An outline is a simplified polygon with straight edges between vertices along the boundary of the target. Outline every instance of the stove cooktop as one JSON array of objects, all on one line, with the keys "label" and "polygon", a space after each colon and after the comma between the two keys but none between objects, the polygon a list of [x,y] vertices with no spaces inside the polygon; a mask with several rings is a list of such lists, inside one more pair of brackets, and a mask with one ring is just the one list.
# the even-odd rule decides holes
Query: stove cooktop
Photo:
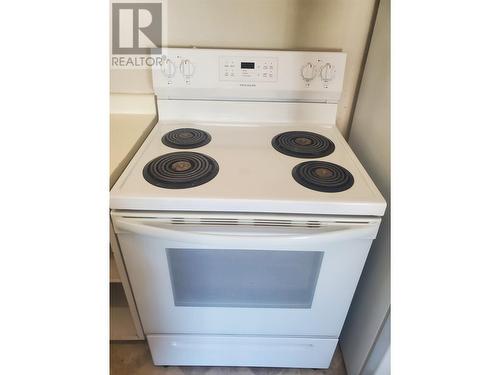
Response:
[{"label": "stove cooktop", "polygon": [[[162,155],[150,161],[143,169],[143,177],[151,184],[162,188],[175,189],[193,188],[208,182],[216,176],[219,170],[218,163],[211,157],[200,153],[192,152],[175,152]],[[307,188],[322,192],[340,192],[348,189],[353,185],[354,181],[352,174],[346,169],[336,164],[318,161],[314,162],[303,162],[294,167],[291,173],[296,182]],[[319,158],[331,154],[335,148],[334,143],[326,137],[319,134],[307,131],[289,131],[276,135],[272,140],[272,146],[282,154],[299,158]],[[162,141],[166,146],[185,149],[202,147],[210,142],[211,136],[203,130],[192,128],[179,128],[168,132],[162,137]]]},{"label": "stove cooktop", "polygon": [[[330,214],[379,215],[386,209],[384,200],[336,128],[316,125],[293,126],[274,124],[264,126],[253,124],[185,124],[161,122],[155,127],[111,191],[111,209],[151,210],[222,211]],[[184,151],[178,151],[179,145]]]}]

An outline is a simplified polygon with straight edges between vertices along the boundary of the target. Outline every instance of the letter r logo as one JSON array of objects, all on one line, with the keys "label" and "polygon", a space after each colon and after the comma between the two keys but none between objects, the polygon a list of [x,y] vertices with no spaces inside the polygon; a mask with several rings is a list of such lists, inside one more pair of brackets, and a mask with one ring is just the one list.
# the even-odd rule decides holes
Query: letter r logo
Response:
[{"label": "letter r logo", "polygon": [[154,48],[161,48],[162,24],[162,3],[112,3],[112,50],[113,54],[144,54],[155,53]]}]

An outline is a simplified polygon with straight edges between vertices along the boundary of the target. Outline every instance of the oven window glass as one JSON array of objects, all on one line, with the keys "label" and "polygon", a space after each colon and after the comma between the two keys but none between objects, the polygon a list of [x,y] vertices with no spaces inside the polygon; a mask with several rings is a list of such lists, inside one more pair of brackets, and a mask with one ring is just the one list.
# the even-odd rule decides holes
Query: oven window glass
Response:
[{"label": "oven window glass", "polygon": [[323,252],[317,251],[275,251],[259,250],[167,249],[167,255],[175,305],[180,306],[268,308],[310,308],[312,303],[323,256]]}]

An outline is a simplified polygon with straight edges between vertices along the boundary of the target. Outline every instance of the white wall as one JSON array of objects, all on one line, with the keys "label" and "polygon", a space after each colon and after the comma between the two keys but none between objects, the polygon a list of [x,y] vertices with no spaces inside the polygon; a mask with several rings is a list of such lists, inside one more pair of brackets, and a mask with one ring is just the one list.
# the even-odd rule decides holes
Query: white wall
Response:
[{"label": "white wall", "polygon": [[390,373],[390,344],[383,356],[377,367],[373,372],[372,375],[389,375]]},{"label": "white wall", "polygon": [[[164,44],[170,46],[185,47],[189,46],[231,48],[278,49],[317,49],[342,50],[348,54],[343,94],[337,116],[338,128],[347,135],[349,119],[361,64],[364,52],[375,0],[169,0],[167,4],[167,28],[164,33]],[[152,83],[149,71],[120,71],[112,70],[111,75],[111,93],[152,93]]]},{"label": "white wall", "polygon": [[390,311],[387,317],[372,348],[361,374],[364,375],[390,375],[390,338],[391,324]]},{"label": "white wall", "polygon": [[[358,98],[353,119],[349,143],[385,198],[390,204],[390,9],[389,0],[381,0]],[[365,365],[374,346],[390,307],[390,205],[383,219],[377,239],[374,242],[362,275],[341,336],[341,346],[348,375],[359,375]],[[371,368],[376,367],[371,362]]]}]

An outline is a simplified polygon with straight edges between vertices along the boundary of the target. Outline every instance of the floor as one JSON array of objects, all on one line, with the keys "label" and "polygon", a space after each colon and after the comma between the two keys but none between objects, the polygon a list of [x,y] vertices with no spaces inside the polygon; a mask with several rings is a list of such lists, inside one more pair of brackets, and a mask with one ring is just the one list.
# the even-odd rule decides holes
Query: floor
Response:
[{"label": "floor", "polygon": [[110,344],[110,359],[111,375],[128,375],[128,374],[141,375],[228,375],[232,374],[243,375],[346,375],[342,354],[338,346],[329,369],[322,370],[302,369],[259,368],[233,367],[157,367],[153,365],[148,347],[144,341],[125,341],[123,342],[114,342]]}]

